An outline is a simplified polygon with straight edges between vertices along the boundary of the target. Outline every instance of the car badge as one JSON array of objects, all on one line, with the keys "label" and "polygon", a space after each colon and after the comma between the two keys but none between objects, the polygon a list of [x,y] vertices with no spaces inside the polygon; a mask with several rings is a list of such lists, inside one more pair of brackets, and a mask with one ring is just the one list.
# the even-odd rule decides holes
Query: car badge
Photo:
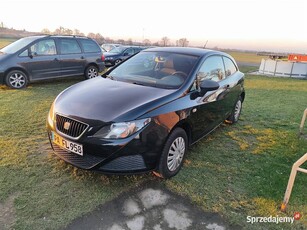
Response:
[{"label": "car badge", "polygon": [[69,122],[65,122],[64,124],[64,128],[65,130],[69,130],[71,123]]}]

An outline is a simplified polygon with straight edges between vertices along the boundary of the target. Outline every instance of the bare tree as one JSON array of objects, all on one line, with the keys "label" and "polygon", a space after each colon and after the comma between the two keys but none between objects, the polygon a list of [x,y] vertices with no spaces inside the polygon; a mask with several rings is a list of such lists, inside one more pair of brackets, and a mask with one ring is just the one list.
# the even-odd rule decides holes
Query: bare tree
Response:
[{"label": "bare tree", "polygon": [[166,46],[168,46],[170,39],[169,38],[165,36],[166,37],[162,37],[161,41],[161,45],[165,47]]},{"label": "bare tree", "polygon": [[51,35],[52,34],[50,30],[46,28],[45,28],[43,29],[42,29],[41,33],[44,34],[50,34]]},{"label": "bare tree", "polygon": [[53,33],[54,34],[63,35],[65,30],[65,28],[61,26],[60,27],[56,29]]},{"label": "bare tree", "polygon": [[189,43],[189,41],[185,38],[180,38],[180,39],[176,41],[176,45],[182,47],[187,47]]},{"label": "bare tree", "polygon": [[144,39],[143,41],[143,45],[148,46],[152,45],[151,44],[151,41],[148,39]]},{"label": "bare tree", "polygon": [[87,37],[94,39],[95,39],[95,34],[91,32],[89,33],[88,33]]},{"label": "bare tree", "polygon": [[84,36],[84,33],[80,32],[78,29],[74,29],[73,31],[73,35],[82,36]]},{"label": "bare tree", "polygon": [[133,42],[131,38],[129,38],[126,43],[128,44],[126,45],[133,45]]},{"label": "bare tree", "polygon": [[94,38],[100,46],[101,45],[105,42],[105,41],[104,37],[99,33],[96,33],[95,36],[95,38]]}]

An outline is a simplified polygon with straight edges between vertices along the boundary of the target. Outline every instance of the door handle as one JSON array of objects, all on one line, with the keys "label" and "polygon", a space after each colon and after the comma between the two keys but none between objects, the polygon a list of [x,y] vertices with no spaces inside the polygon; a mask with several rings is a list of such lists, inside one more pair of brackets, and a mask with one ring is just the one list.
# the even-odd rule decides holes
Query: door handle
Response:
[{"label": "door handle", "polygon": [[59,61],[59,59],[58,58],[54,58],[54,61]]}]

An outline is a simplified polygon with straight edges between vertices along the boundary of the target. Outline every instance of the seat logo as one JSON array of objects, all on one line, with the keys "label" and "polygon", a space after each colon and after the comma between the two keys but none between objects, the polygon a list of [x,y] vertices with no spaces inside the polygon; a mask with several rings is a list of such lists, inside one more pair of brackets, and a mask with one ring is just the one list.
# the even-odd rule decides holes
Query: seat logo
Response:
[{"label": "seat logo", "polygon": [[64,128],[65,130],[69,130],[71,123],[69,122],[65,122],[64,124]]}]

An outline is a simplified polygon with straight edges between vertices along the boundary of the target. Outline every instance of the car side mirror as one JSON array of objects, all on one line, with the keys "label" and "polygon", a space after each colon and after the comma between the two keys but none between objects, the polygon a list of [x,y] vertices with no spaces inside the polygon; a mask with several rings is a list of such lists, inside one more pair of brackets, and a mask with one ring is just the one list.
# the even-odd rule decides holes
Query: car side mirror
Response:
[{"label": "car side mirror", "polygon": [[124,56],[128,56],[129,54],[128,53],[124,53]]},{"label": "car side mirror", "polygon": [[219,88],[219,83],[216,82],[212,80],[203,80],[200,85],[200,90],[199,94],[200,96],[204,96],[207,92],[212,91],[213,91]]},{"label": "car side mirror", "polygon": [[198,80],[197,86],[198,90],[193,91],[193,92],[190,96],[192,100],[193,100],[199,97],[203,97],[207,92],[215,90],[219,88],[219,84],[217,82],[210,80],[205,80],[201,81],[200,86]]}]

